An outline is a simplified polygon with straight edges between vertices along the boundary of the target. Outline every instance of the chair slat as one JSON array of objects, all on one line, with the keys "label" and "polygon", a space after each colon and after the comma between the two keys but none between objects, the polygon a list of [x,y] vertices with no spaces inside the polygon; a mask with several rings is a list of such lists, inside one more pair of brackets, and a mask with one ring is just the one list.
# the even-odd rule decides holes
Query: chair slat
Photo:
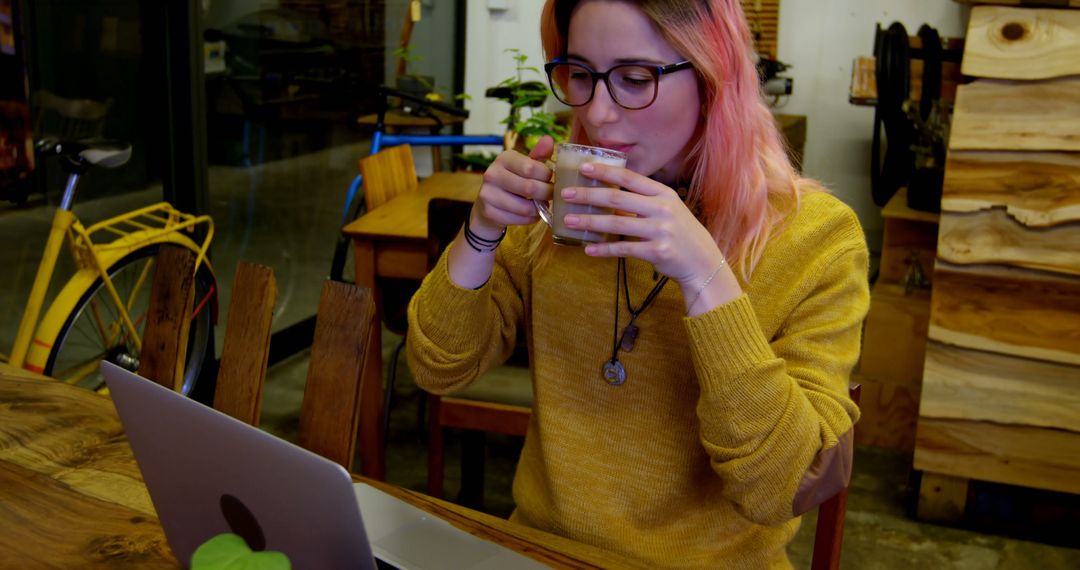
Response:
[{"label": "chair slat", "polygon": [[384,149],[373,155],[360,159],[359,166],[363,179],[365,206],[370,211],[400,194],[416,191],[418,183],[410,145],[401,145]]},{"label": "chair slat", "polygon": [[158,252],[139,358],[138,374],[173,390],[179,390],[182,385],[190,325],[190,315],[194,299],[194,280],[196,256],[190,249],[164,244]]},{"label": "chair slat", "polygon": [[340,464],[350,471],[354,458],[359,421],[363,372],[372,329],[375,324],[375,307],[371,290],[340,282],[328,281],[323,285],[300,418],[299,442],[301,446]]},{"label": "chair slat", "polygon": [[239,420],[254,426],[258,426],[269,353],[273,310],[278,292],[276,281],[272,269],[266,266],[240,261],[238,265],[233,285],[213,407]]}]

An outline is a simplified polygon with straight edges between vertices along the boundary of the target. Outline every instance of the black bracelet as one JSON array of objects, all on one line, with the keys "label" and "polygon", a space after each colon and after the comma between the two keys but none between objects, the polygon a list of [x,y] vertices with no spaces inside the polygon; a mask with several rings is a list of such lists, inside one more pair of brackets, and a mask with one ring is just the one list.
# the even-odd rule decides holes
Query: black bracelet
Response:
[{"label": "black bracelet", "polygon": [[468,244],[477,252],[493,252],[506,235],[506,229],[505,226],[502,233],[497,239],[487,239],[479,236],[471,231],[469,223],[469,217],[466,217],[464,228],[464,236]]}]

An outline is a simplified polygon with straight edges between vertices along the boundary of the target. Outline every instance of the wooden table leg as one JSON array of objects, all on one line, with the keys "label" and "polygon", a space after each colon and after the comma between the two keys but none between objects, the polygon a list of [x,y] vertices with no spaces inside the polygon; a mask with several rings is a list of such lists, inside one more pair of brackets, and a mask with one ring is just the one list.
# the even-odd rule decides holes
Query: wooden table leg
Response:
[{"label": "wooden table leg", "polygon": [[383,414],[382,341],[381,337],[382,317],[381,296],[376,286],[376,268],[373,242],[369,241],[354,240],[355,264],[355,282],[357,286],[370,288],[374,294],[376,311],[376,323],[372,331],[365,366],[361,396],[360,440],[361,450],[361,473],[365,476],[379,480],[385,480],[385,455],[383,431]]}]

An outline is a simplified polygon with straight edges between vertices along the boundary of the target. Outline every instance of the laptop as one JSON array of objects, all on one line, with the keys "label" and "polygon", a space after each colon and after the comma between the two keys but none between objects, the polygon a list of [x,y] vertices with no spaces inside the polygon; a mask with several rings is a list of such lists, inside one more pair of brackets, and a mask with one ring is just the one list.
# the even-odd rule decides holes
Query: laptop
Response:
[{"label": "laptop", "polygon": [[354,484],[348,472],[338,464],[235,419],[105,361],[100,366],[171,549],[179,561],[187,567],[196,548],[220,533],[232,532],[242,536],[253,550],[283,551],[296,569],[375,568],[421,569],[425,568],[530,569],[546,567],[503,546],[477,538],[398,498],[362,483]]}]

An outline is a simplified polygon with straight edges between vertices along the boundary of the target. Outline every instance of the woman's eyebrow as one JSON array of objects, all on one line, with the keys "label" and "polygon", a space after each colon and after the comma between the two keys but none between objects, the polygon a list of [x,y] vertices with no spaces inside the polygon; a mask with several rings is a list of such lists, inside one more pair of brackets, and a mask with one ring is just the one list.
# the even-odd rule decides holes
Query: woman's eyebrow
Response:
[{"label": "woman's eyebrow", "polygon": [[[648,57],[622,57],[614,60],[614,64],[640,64],[663,65],[669,63],[659,59]],[[592,68],[592,65],[588,58],[582,56],[574,53],[569,53],[565,56],[567,60],[572,60],[586,65]]]}]

